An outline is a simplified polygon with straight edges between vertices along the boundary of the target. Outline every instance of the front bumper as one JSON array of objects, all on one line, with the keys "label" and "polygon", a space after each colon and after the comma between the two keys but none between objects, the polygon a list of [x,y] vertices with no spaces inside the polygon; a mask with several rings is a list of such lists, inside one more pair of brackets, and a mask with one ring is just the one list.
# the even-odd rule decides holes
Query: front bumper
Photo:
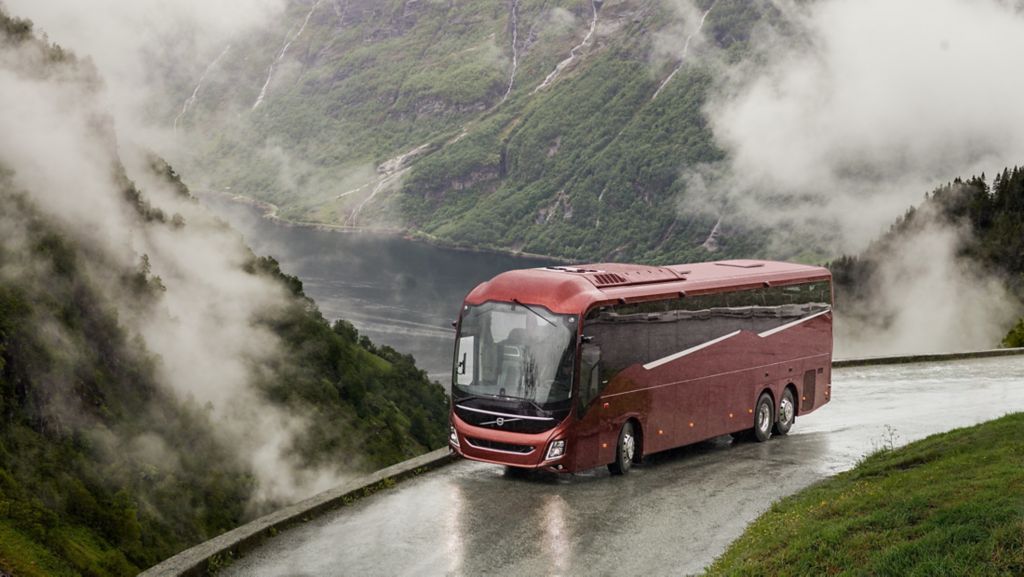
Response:
[{"label": "front bumper", "polygon": [[560,456],[550,459],[546,458],[552,441],[563,439],[564,425],[558,425],[552,430],[536,434],[528,434],[503,431],[470,425],[461,419],[453,412],[450,416],[458,441],[458,446],[450,439],[449,446],[458,454],[468,459],[508,466],[531,469],[544,469],[556,472],[569,472],[571,460],[571,443],[566,439],[564,452]]}]

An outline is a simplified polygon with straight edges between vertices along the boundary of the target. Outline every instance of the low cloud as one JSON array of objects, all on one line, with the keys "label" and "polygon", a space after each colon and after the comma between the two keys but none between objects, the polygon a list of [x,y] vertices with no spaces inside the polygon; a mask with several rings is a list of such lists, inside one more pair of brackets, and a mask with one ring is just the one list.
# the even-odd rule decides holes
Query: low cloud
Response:
[{"label": "low cloud", "polygon": [[[838,227],[834,250],[859,250],[909,205],[918,203],[925,192],[955,177],[1000,169],[1024,159],[1024,109],[1019,103],[1024,77],[1012,73],[1024,48],[1024,17],[1011,6],[996,0],[936,0],[925,7],[911,0],[827,0],[810,4],[777,3],[792,29],[786,36],[763,33],[755,43],[756,57],[723,73],[724,80],[708,111],[716,140],[728,153],[727,167],[716,184],[712,202],[767,224],[796,221],[811,229]],[[780,198],[801,201],[777,203]]]},{"label": "low cloud", "polygon": [[[1013,72],[1024,49],[1024,18],[1014,4],[997,0],[937,0],[924,4],[908,0],[826,0],[810,3],[775,0],[787,30],[757,29],[752,43],[754,54],[738,65],[718,70],[719,87],[706,110],[717,143],[727,154],[723,163],[685,168],[684,180],[691,184],[685,206],[722,216],[725,223],[757,223],[781,232],[765,253],[785,256],[807,251],[820,257],[861,251],[909,206],[920,204],[926,192],[957,177],[997,171],[1024,161],[1024,108],[1019,103],[1024,77]],[[881,325],[840,328],[839,344],[864,355],[994,346],[1015,305],[996,280],[954,258],[961,231],[938,224],[914,236],[885,258],[888,272],[879,276],[883,285],[875,296],[891,316]],[[799,251],[790,246],[794,237],[804,239]]]},{"label": "low cloud", "polygon": [[50,40],[88,57],[94,62],[108,87],[104,95],[104,108],[118,118],[118,132],[122,139],[137,141],[152,149],[167,149],[174,142],[171,124],[162,115],[171,110],[154,113],[160,106],[170,103],[169,96],[181,93],[181,79],[196,80],[226,46],[252,32],[266,28],[279,20],[288,5],[287,0],[226,0],[214,2],[203,0],[100,0],[85,2],[74,0],[3,0],[11,14],[34,21],[38,31],[47,34]]},{"label": "low cloud", "polygon": [[1020,308],[1004,282],[972,261],[957,256],[969,233],[924,213],[926,208],[916,215],[925,224],[899,239],[877,263],[878,267],[863,299],[839,312],[836,323],[836,356],[846,358],[890,354],[906,354],[982,350],[995,347],[999,339],[1008,330]]},{"label": "low cloud", "polygon": [[[90,78],[89,65],[77,63],[43,66],[37,46],[5,47],[0,55],[0,166],[9,171],[15,188],[25,191],[37,209],[88,257],[79,260],[89,280],[118,308],[118,319],[129,335],[137,335],[158,358],[157,380],[178,398],[207,407],[217,436],[254,475],[258,483],[256,500],[292,500],[328,488],[344,478],[344,471],[304,468],[292,446],[307,428],[304,416],[268,402],[255,386],[257,368],[283,359],[278,338],[258,321],[289,302],[285,289],[273,280],[244,272],[242,266],[251,256],[238,235],[220,224],[199,205],[153,175],[145,153],[115,139],[103,96],[93,84],[68,78]],[[119,274],[137,268],[143,255],[147,256],[154,275],[159,275],[166,289],[154,306],[141,308],[137,297],[127,295]],[[143,223],[125,198],[124,187],[115,170],[123,160],[128,175],[140,185],[148,202],[168,215],[181,215],[186,225]],[[0,228],[6,249],[24,248],[25,223],[0,218]],[[74,343],[61,343],[61,328],[55,323],[52,330],[40,332],[73,362]],[[132,450],[172,451],[149,437],[119,442]],[[3,274],[35,274],[44,288],[46,271],[14,260],[15,271],[4,264]],[[54,406],[69,426],[76,426],[74,406]]]}]

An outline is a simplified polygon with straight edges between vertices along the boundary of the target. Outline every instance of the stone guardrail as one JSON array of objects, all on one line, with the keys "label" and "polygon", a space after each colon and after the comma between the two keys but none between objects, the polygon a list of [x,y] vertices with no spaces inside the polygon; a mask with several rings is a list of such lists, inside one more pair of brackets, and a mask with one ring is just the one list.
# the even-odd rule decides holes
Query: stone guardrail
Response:
[{"label": "stone guardrail", "polygon": [[200,577],[212,574],[246,552],[257,548],[267,539],[274,536],[283,529],[305,522],[383,488],[390,487],[396,482],[444,465],[453,460],[454,455],[445,447],[353,480],[335,488],[262,517],[182,552],[141,573],[139,577]]},{"label": "stone guardrail", "polygon": [[929,362],[937,362],[1018,355],[1024,354],[1024,348],[1007,348],[961,353],[946,353],[915,355],[907,355],[834,360],[832,364],[832,368],[841,368],[880,365],[903,364]]},{"label": "stone guardrail", "polygon": [[[246,552],[259,547],[266,539],[291,526],[305,522],[383,488],[389,487],[396,482],[442,466],[453,460],[454,456],[446,447],[364,476],[318,495],[262,517],[182,552],[143,572],[139,577],[203,577],[211,574]],[[832,366],[836,368],[960,360],[1024,354],[1024,348],[1013,348],[961,353],[894,356],[835,360]]]}]

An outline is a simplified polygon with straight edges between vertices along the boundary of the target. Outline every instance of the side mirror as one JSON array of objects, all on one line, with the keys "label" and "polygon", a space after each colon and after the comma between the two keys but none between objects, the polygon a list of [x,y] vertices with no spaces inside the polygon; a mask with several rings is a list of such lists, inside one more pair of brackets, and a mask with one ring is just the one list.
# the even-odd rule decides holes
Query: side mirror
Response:
[{"label": "side mirror", "polygon": [[472,385],[475,377],[474,365],[475,343],[475,336],[467,336],[459,339],[458,344],[455,371],[456,375],[455,384],[462,385]]}]

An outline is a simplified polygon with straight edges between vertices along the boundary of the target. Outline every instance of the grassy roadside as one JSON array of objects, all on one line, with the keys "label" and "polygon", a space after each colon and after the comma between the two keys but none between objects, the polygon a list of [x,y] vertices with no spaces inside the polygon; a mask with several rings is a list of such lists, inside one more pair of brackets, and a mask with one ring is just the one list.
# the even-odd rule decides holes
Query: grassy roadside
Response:
[{"label": "grassy roadside", "polygon": [[897,450],[885,450],[868,457],[857,467],[774,504],[708,570],[707,575],[888,575],[911,576],[1024,575],[1024,412],[975,426],[935,435]]}]

